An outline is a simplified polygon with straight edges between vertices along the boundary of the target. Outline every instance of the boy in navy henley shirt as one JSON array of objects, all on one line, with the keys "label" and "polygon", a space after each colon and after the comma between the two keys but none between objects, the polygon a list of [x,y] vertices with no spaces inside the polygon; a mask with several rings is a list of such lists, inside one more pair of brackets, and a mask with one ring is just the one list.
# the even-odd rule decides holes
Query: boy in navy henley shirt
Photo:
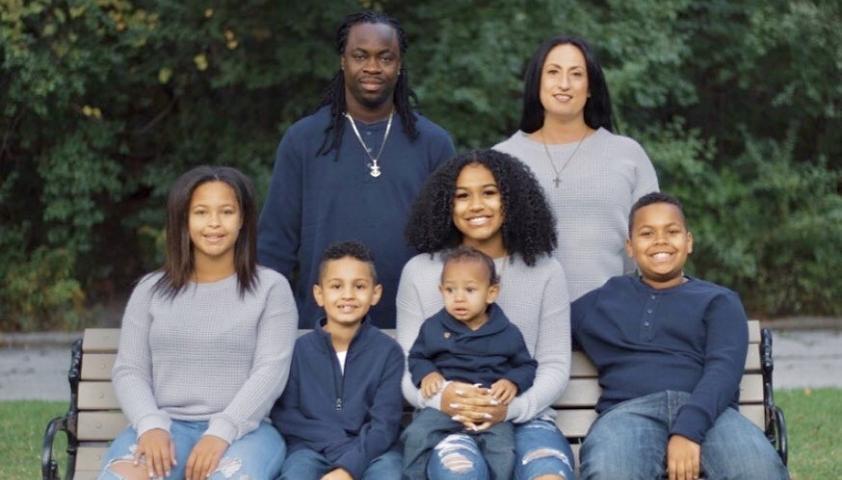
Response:
[{"label": "boy in navy henley shirt", "polygon": [[748,339],[746,314],[736,293],[717,285],[683,275],[683,267],[693,248],[693,238],[687,228],[680,202],[662,192],[644,195],[631,209],[627,253],[636,261],[641,277],[623,276],[611,278],[606,284],[572,303],[571,320],[574,340],[597,366],[602,393],[596,408],[600,415],[590,429],[581,449],[581,479],[661,478],[666,474],[670,480],[696,480],[703,470],[707,479],[787,479],[787,470],[762,431],[737,412],[739,387],[744,368]]}]

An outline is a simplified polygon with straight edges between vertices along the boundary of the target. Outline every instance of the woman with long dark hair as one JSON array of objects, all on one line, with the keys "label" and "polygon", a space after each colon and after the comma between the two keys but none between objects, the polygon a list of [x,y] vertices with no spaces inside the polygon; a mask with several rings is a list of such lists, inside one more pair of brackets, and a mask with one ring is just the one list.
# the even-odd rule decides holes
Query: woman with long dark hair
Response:
[{"label": "woman with long dark hair", "polygon": [[132,293],[123,318],[118,351],[112,374],[113,387],[130,425],[115,439],[103,459],[100,479],[122,479],[177,478],[196,479],[249,478],[271,480],[278,476],[285,452],[284,441],[275,428],[263,421],[286,384],[297,328],[297,311],[288,282],[280,273],[256,265],[256,231],[257,215],[254,189],[250,180],[234,168],[201,166],[184,173],[171,187],[167,205],[165,266],[141,279]]},{"label": "woman with long dark hair", "polygon": [[630,272],[635,268],[624,252],[628,214],[632,204],[644,194],[658,190],[658,181],[652,164],[642,147],[632,139],[614,133],[610,96],[602,69],[594,53],[585,41],[576,37],[558,36],[547,40],[536,50],[525,72],[522,116],[519,131],[493,148],[519,158],[534,171],[545,192],[557,219],[558,248],[554,254],[564,268],[567,275],[571,301],[604,283],[610,277]]},{"label": "woman with long dark hair", "polygon": [[[529,353],[538,363],[534,385],[506,405],[496,403],[486,389],[458,382],[450,382],[434,397],[425,400],[407,372],[402,385],[405,398],[414,406],[436,408],[464,424],[467,429],[487,427],[506,420],[514,422],[516,455],[514,478],[573,479],[573,459],[569,444],[555,424],[551,404],[560,397],[567,384],[571,357],[569,311],[565,274],[561,266],[551,255],[556,243],[553,214],[537,181],[527,166],[507,154],[491,150],[465,153],[442,165],[428,180],[414,204],[408,223],[407,235],[409,243],[421,253],[409,261],[403,270],[397,296],[397,340],[407,353],[418,335],[422,322],[443,308],[443,300],[438,290],[443,254],[460,245],[470,246],[493,258],[500,277],[500,292],[496,302],[522,334]],[[487,466],[471,434],[451,434],[439,443],[426,468],[428,479],[489,478]]]}]

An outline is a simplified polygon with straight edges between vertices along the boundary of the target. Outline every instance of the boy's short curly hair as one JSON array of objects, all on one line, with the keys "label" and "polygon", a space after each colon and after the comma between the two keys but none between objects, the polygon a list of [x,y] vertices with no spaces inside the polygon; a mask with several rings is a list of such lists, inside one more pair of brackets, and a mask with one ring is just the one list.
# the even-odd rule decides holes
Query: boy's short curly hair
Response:
[{"label": "boy's short curly hair", "polygon": [[348,257],[358,260],[369,265],[373,281],[376,285],[377,281],[377,276],[374,259],[372,253],[363,243],[356,241],[344,241],[334,243],[328,246],[322,254],[319,265],[319,274],[317,282],[321,282],[326,265],[329,261],[342,259]]},{"label": "boy's short curly hair", "polygon": [[441,165],[428,179],[414,203],[407,223],[406,238],[411,246],[423,253],[433,253],[456,247],[462,243],[462,233],[456,229],[452,220],[453,200],[458,175],[465,166],[473,164],[484,166],[492,173],[501,195],[504,218],[502,228],[503,245],[509,255],[519,255],[527,265],[534,265],[540,255],[550,255],[557,245],[555,226],[555,217],[544,195],[543,190],[529,167],[510,155],[493,150],[475,150],[460,155]]},{"label": "boy's short curly hair", "polygon": [[685,224],[685,228],[687,228],[687,223],[682,204],[678,198],[666,193],[656,191],[641,196],[633,205],[630,210],[628,225],[628,229],[629,237],[631,237],[634,225],[634,220],[636,212],[640,209],[647,206],[658,203],[664,203],[672,205],[678,209]]}]

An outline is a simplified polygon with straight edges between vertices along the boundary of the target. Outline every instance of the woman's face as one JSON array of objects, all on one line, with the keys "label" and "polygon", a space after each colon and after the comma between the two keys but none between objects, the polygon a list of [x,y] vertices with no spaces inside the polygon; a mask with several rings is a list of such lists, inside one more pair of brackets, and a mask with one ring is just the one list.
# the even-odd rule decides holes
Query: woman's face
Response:
[{"label": "woman's face", "polygon": [[583,54],[577,47],[571,44],[562,44],[555,47],[548,53],[543,66],[541,76],[540,100],[545,111],[545,118],[551,116],[563,121],[567,121],[580,119],[584,122],[584,108],[589,96],[589,86],[586,62]]},{"label": "woman's face", "polygon": [[502,199],[498,185],[491,171],[483,165],[474,163],[464,166],[457,178],[453,201],[453,208],[452,219],[455,226],[463,235],[463,244],[476,248],[494,258],[506,255],[503,243],[501,230],[504,219]]}]

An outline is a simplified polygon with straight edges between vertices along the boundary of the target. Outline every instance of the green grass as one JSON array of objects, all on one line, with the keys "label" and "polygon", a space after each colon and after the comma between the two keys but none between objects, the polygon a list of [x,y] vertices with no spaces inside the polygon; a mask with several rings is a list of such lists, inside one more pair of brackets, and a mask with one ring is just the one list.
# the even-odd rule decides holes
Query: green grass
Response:
[{"label": "green grass", "polygon": [[[783,409],[787,419],[789,438],[789,467],[793,480],[825,480],[842,478],[842,443],[837,440],[837,433],[842,425],[842,390],[838,389],[776,391],[776,401]],[[67,409],[67,402],[17,401],[13,402],[0,402],[0,479],[24,480],[40,478],[40,459],[42,438],[47,422],[54,416],[62,415]],[[60,434],[53,450],[59,454],[61,473],[65,473],[64,436]]]},{"label": "green grass", "polygon": [[[68,402],[22,401],[0,402],[0,479],[28,480],[41,478],[40,461],[42,441],[45,428],[50,419],[64,414],[68,407]],[[66,468],[66,438],[60,433],[54,447],[60,461],[60,472],[64,475]]]},{"label": "green grass", "polygon": [[842,444],[838,437],[842,421],[842,389],[805,389],[781,391],[775,392],[775,402],[783,409],[788,429],[789,453],[789,466],[792,480],[826,480],[842,478]]}]

